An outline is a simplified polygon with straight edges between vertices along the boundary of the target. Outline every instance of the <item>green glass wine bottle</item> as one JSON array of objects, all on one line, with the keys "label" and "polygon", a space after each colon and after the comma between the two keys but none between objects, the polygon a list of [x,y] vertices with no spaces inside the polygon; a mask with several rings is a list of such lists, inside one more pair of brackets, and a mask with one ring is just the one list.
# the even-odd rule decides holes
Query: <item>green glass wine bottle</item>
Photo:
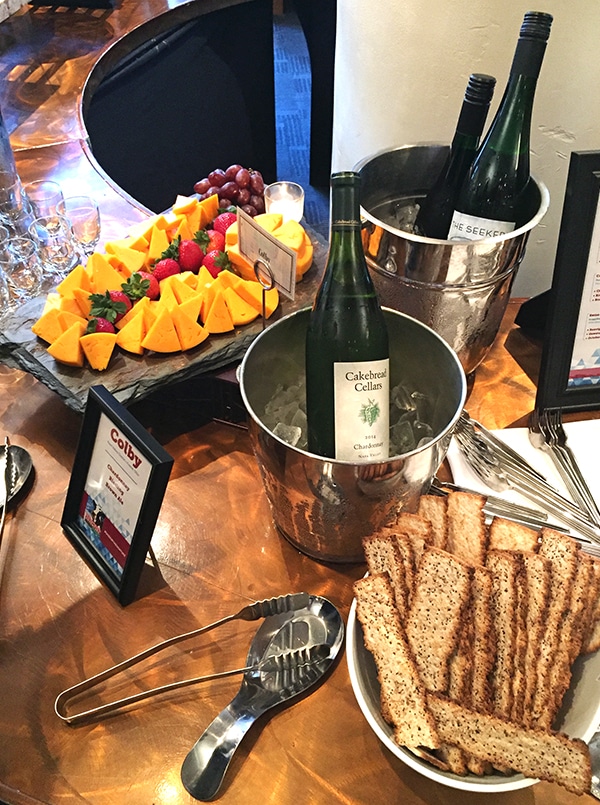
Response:
[{"label": "green glass wine bottle", "polygon": [[488,112],[496,81],[494,77],[483,74],[472,74],[469,78],[455,131],[447,158],[436,180],[421,203],[415,223],[415,233],[429,238],[446,239],[454,211],[459,191],[475,156]]},{"label": "green glass wine bottle", "polygon": [[530,131],[534,96],[552,22],[552,15],[542,12],[527,12],[524,17],[506,88],[498,110],[474,160],[460,191],[448,235],[449,240],[476,240],[508,233],[525,224],[535,211],[528,208],[526,189],[530,179]]},{"label": "green glass wine bottle", "polygon": [[360,174],[352,172],[333,173],[331,180],[331,226],[330,245],[324,274],[310,315],[306,340],[307,437],[309,451],[322,456],[359,463],[386,459],[389,454],[389,345],[385,320],[367,267],[362,244],[359,205]]}]

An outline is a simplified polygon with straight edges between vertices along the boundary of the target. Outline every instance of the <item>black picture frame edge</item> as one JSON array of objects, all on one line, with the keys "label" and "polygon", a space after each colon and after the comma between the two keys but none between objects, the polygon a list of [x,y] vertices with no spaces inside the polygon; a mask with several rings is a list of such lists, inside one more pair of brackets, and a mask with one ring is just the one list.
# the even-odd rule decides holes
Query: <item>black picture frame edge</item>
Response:
[{"label": "black picture frame edge", "polygon": [[600,151],[575,151],[571,154],[545,330],[535,408],[560,409],[567,411],[600,409],[600,385],[568,389],[568,379],[576,329],[578,321],[592,237],[597,213],[600,194]]},{"label": "black picture frame edge", "polygon": [[[61,528],[75,549],[101,581],[107,586],[123,607],[134,601],[139,580],[150,546],[152,535],[163,500],[173,463],[173,458],[114,397],[103,385],[90,387],[80,432],[79,440],[61,519]],[[124,568],[120,580],[100,559],[89,542],[81,536],[75,524],[96,439],[96,434],[101,413],[105,413],[126,435],[133,438],[136,447],[152,465]]]}]

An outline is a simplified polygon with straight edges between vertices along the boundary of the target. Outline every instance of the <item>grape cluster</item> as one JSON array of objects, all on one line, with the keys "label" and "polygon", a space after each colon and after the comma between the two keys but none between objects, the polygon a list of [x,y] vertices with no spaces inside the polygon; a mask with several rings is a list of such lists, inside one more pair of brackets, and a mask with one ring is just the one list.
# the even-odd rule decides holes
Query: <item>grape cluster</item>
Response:
[{"label": "grape cluster", "polygon": [[245,168],[238,164],[233,164],[225,170],[219,168],[210,172],[207,177],[195,183],[194,192],[199,194],[201,200],[211,195],[218,194],[220,208],[226,208],[232,205],[238,206],[252,217],[265,211],[264,198],[264,179],[259,171]]}]

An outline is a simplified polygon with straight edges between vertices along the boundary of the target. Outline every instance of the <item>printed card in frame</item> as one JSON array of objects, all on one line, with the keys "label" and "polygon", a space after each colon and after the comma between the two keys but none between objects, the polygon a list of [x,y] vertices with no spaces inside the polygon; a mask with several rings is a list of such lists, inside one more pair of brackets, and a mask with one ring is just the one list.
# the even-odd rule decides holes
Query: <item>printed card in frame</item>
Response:
[{"label": "printed card in frame", "polygon": [[65,534],[82,557],[124,607],[134,599],[174,460],[164,449],[118,401],[102,385],[90,387],[77,450],[61,521]]},{"label": "printed card in frame", "polygon": [[546,325],[536,403],[536,408],[560,408],[564,410],[595,409],[600,406],[600,151],[584,151],[571,153],[568,176]]}]

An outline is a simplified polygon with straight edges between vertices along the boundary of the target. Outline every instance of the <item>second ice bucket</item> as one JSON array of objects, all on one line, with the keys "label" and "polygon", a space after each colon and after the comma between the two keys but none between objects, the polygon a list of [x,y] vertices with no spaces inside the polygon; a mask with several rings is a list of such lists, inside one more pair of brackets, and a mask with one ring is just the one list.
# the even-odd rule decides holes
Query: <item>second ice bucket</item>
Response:
[{"label": "second ice bucket", "polygon": [[517,271],[523,259],[529,234],[544,216],[549,206],[549,193],[544,184],[535,179],[528,185],[526,203],[530,212],[529,223],[506,235],[475,241],[448,241],[422,237],[399,227],[412,225],[417,209],[415,205],[434,183],[448,152],[448,146],[433,144],[419,144],[383,151],[361,161],[355,168],[362,176],[361,213],[364,222],[363,243],[366,257],[381,304],[408,314],[428,325],[446,340],[456,352],[466,373],[471,373],[485,357],[498,331]]}]

